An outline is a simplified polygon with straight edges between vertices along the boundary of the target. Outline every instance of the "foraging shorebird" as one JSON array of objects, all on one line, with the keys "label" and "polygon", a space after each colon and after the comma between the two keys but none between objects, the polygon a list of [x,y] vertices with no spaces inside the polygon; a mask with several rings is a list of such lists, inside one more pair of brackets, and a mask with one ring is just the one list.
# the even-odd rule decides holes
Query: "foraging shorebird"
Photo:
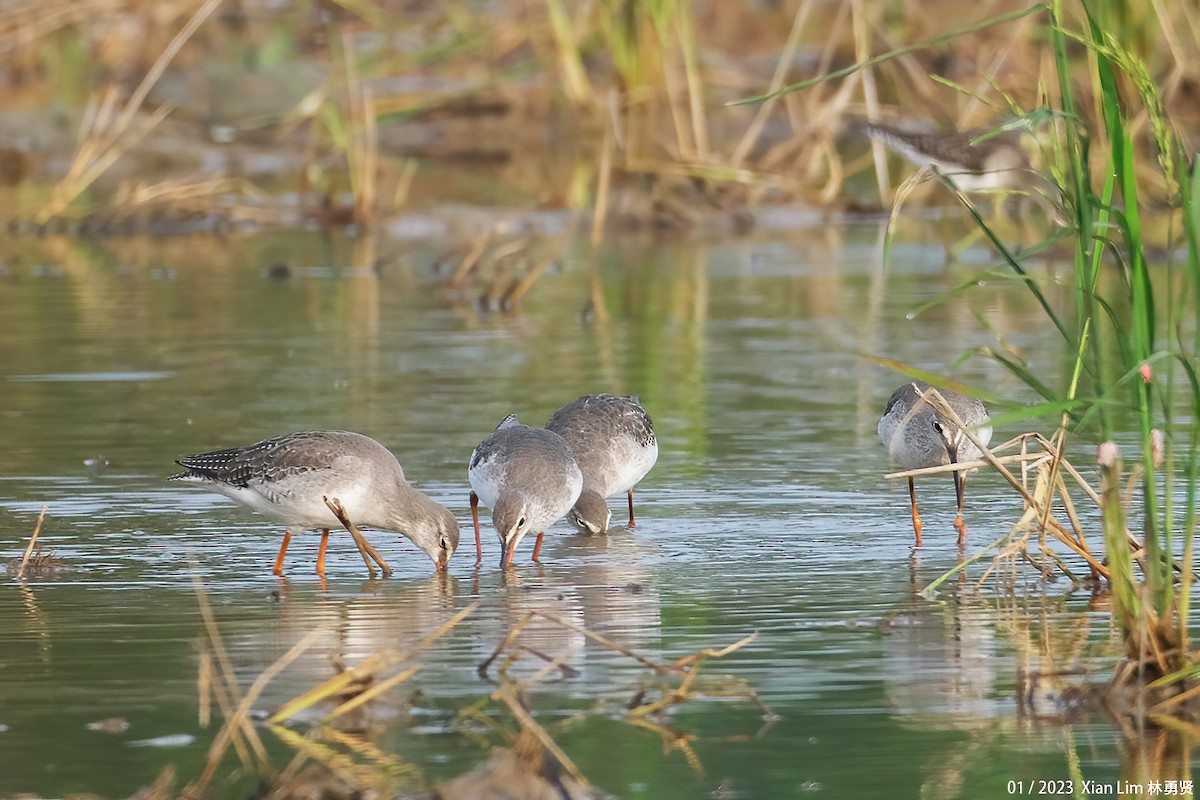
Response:
[{"label": "foraging shorebird", "polygon": [[951,179],[958,188],[965,192],[1018,187],[1023,182],[1029,182],[1034,175],[1029,160],[1021,146],[1020,132],[1006,131],[987,137],[989,129],[937,133],[909,131],[879,123],[865,122],[865,129],[869,135],[920,168],[934,168]]},{"label": "foraging shorebird", "polygon": [[479,529],[478,506],[481,501],[492,510],[492,520],[502,545],[501,567],[510,566],[516,546],[529,531],[538,532],[532,560],[537,562],[545,529],[568,513],[579,497],[583,483],[582,474],[567,442],[555,432],[522,424],[511,414],[473,450],[469,463],[468,476],[472,489],[470,501],[477,546],[477,564],[482,560]]},{"label": "foraging shorebird", "polygon": [[544,427],[563,437],[570,446],[583,476],[583,489],[570,514],[573,523],[582,530],[598,534],[607,531],[611,515],[605,499],[624,492],[628,498],[628,527],[634,527],[633,489],[657,462],[658,447],[651,418],[636,396],[619,396],[611,394],[584,395],[557,410]]},{"label": "foraging shorebird", "polygon": [[[877,429],[880,440],[887,448],[892,461],[904,471],[973,461],[981,458],[981,452],[961,430],[932,406],[923,393],[932,388],[927,382],[914,381],[898,388],[890,396]],[[986,446],[991,438],[990,416],[981,401],[947,390],[936,390],[967,428],[971,428],[976,438]],[[959,470],[953,473],[957,502],[957,516],[954,525],[959,534],[958,543],[963,546],[966,540],[966,527],[962,516],[966,475]],[[922,522],[917,509],[914,479],[909,477],[908,482],[916,547],[921,545]]]},{"label": "foraging shorebird", "polygon": [[409,484],[396,457],[380,443],[360,433],[331,430],[294,432],[242,447],[180,457],[176,462],[186,470],[169,478],[208,487],[258,512],[283,522],[287,527],[272,573],[280,575],[293,530],[319,529],[322,533],[316,572],[324,576],[324,562],[330,526],[338,521],[325,499],[338,500],[355,524],[402,533],[430,557],[439,571],[444,570],[459,541],[459,527],[452,513]]}]

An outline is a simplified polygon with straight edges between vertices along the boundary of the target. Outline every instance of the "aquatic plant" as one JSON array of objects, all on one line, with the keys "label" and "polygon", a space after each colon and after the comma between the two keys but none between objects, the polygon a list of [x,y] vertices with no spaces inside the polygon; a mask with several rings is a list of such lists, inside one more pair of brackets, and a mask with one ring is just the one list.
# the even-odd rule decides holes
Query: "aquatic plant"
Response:
[{"label": "aquatic plant", "polygon": [[[1042,400],[997,419],[998,423],[1049,417],[1058,418],[1058,431],[1041,441],[1055,472],[1066,469],[1079,478],[1064,456],[1068,437],[1087,437],[1103,443],[1099,449],[1100,488],[1084,490],[1099,505],[1105,555],[1103,565],[1092,558],[1064,490],[1058,493],[1073,519],[1074,537],[1058,538],[1089,563],[1093,576],[1104,578],[1113,592],[1112,616],[1125,641],[1126,658],[1113,685],[1160,688],[1197,675],[1187,631],[1200,471],[1200,380],[1195,369],[1200,337],[1196,320],[1200,305],[1200,191],[1170,108],[1185,80],[1172,65],[1188,48],[1169,34],[1165,56],[1150,27],[1172,30],[1168,12],[1134,14],[1140,22],[1126,35],[1096,15],[1120,13],[1112,8],[1093,13],[1087,4],[1053,0],[873,56],[843,69],[753,99],[762,100],[861,73],[985,28],[1034,15],[1044,28],[1052,85],[1041,89],[1047,108],[1025,109],[992,80],[1006,101],[1012,123],[1039,131],[1046,173],[1061,190],[1062,210],[1051,214],[1064,229],[1023,250],[1010,245],[997,227],[948,176],[934,173],[964,208],[977,229],[1043,309],[1052,334],[1060,338],[1065,363],[1061,385],[1002,348],[987,350]],[[1032,257],[1056,248],[1061,241],[1071,242],[1073,308],[1057,308],[1027,265]],[[1060,476],[1047,478],[1041,502],[1011,475],[1005,475],[1046,529]],[[1137,442],[1136,463],[1128,475],[1115,440],[1131,437]],[[1140,488],[1137,512],[1127,512],[1127,482]],[[947,387],[945,380],[901,366],[904,373]],[[1190,690],[1161,702],[1174,704],[1200,690]],[[1129,525],[1138,526],[1140,537],[1131,537]],[[1160,232],[1147,233],[1151,218]],[[992,466],[1005,471],[989,451]],[[973,290],[974,278],[960,290]]]},{"label": "aquatic plant", "polygon": [[[1050,4],[1050,33],[1058,73],[1065,199],[1072,215],[1076,307],[1068,345],[1074,346],[1077,369],[1087,376],[1093,396],[1079,405],[1078,426],[1093,422],[1101,440],[1100,461],[1104,502],[1103,526],[1114,601],[1113,617],[1124,634],[1129,662],[1144,679],[1179,675],[1193,662],[1187,632],[1196,514],[1196,482],[1200,474],[1200,386],[1195,367],[1200,338],[1195,322],[1200,305],[1200,256],[1195,182],[1179,135],[1165,111],[1162,95],[1142,55],[1107,32],[1085,6],[1081,26],[1066,21],[1061,0]],[[1139,451],[1140,521],[1146,552],[1137,581],[1125,537],[1126,519],[1119,494],[1123,465],[1112,439],[1131,415]],[[1091,132],[1083,122],[1080,93],[1072,81],[1070,47],[1082,44],[1093,66],[1089,87],[1101,112],[1097,134],[1107,146],[1093,149]],[[1152,141],[1157,181],[1164,189],[1163,205],[1149,209],[1135,140],[1140,122],[1147,122]],[[1172,223],[1162,268],[1152,269],[1142,219],[1148,213],[1167,216]],[[1103,164],[1101,186],[1094,186],[1088,160],[1096,149]],[[1180,409],[1186,409],[1185,422],[1176,420]],[[1078,400],[1073,385],[1067,400]]]},{"label": "aquatic plant", "polygon": [[[1165,110],[1162,95],[1142,55],[1107,33],[1085,5],[1072,19],[1059,0],[1045,7],[1058,84],[1050,168],[1061,184],[1073,265],[1074,313],[1064,313],[1048,302],[1022,262],[1027,258],[1011,250],[967,198],[958,194],[976,224],[1038,300],[1072,362],[1064,389],[1056,389],[1022,363],[997,350],[988,352],[1044,399],[1020,415],[1062,415],[1054,440],[1061,446],[1070,432],[1098,440],[1101,518],[1114,621],[1124,637],[1127,660],[1120,668],[1114,686],[1161,687],[1192,674],[1193,658],[1187,634],[1197,496],[1200,395],[1194,357],[1200,345],[1195,322],[1200,303],[1200,264],[1195,186],[1181,140]],[[1125,466],[1115,439],[1126,438],[1131,432],[1139,450],[1128,483],[1140,485],[1139,513],[1128,514]],[[1150,213],[1168,220],[1162,267],[1153,267],[1143,220]],[[1146,189],[1145,154],[1152,154],[1161,196],[1152,208]],[[1130,546],[1131,517],[1139,525],[1144,552]],[[1093,97],[1098,120],[1091,124],[1082,98]],[[1084,83],[1079,77],[1081,59],[1089,65]],[[1140,128],[1148,131],[1151,140],[1138,142]]]}]

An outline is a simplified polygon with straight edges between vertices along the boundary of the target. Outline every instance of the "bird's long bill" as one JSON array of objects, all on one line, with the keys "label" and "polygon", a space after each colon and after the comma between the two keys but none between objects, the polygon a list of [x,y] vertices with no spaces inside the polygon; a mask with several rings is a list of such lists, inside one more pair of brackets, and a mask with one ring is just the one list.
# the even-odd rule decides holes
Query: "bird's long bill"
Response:
[{"label": "bird's long bill", "polygon": [[[957,504],[957,508],[961,511],[964,499],[965,479],[964,473],[960,471],[953,471],[952,476],[954,481]],[[956,448],[948,445],[947,450],[950,464],[957,464],[957,459]]]},{"label": "bird's long bill", "polygon": [[435,570],[440,573],[447,571],[449,556],[445,550],[439,550],[438,556],[435,562]]},{"label": "bird's long bill", "polygon": [[516,543],[514,539],[502,541],[502,546],[500,566],[502,570],[510,566]]}]

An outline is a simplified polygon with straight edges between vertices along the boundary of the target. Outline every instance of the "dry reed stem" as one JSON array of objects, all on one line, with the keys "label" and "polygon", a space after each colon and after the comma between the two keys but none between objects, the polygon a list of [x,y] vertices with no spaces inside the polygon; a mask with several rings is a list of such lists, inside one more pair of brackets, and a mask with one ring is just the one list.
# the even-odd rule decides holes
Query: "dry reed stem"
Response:
[{"label": "dry reed stem", "polygon": [[552,754],[567,773],[583,787],[587,787],[591,785],[574,763],[548,733],[532,716],[517,695],[513,685],[506,683],[493,692],[491,697],[506,704],[520,725],[522,729],[534,735],[544,748]]},{"label": "dry reed stem", "polygon": [[589,311],[595,321],[604,326],[609,320],[609,314],[603,290],[598,262],[599,250],[607,223],[615,147],[619,146],[619,124],[614,113],[610,124],[606,127],[597,174],[597,184],[589,243],[589,253],[590,295],[585,307],[585,312]]},{"label": "dry reed stem", "polygon": [[536,612],[528,612],[525,617],[512,627],[504,639],[495,649],[492,654],[477,667],[477,674],[483,679],[487,680],[487,672],[491,665],[500,654],[506,650],[532,620]]},{"label": "dry reed stem", "polygon": [[681,49],[689,104],[692,139],[695,144],[696,155],[702,159],[708,159],[711,152],[708,133],[703,81],[699,66],[699,55],[697,50],[690,3],[679,3],[677,7],[678,11],[672,15]]},{"label": "dry reed stem", "polygon": [[[200,775],[182,791],[184,797],[203,797],[228,747],[232,744],[236,747],[240,738],[244,738],[257,758],[259,772],[268,773],[272,770],[270,759],[249,717],[250,708],[269,681],[326,632],[322,627],[312,631],[283,656],[260,674],[232,710],[221,704],[226,720],[210,747],[205,766]],[[201,582],[193,570],[192,578],[196,588],[198,602],[212,648],[224,673],[225,689],[236,699],[239,694],[239,687]],[[239,749],[239,756],[247,767],[251,766],[241,754]]]},{"label": "dry reed stem", "polygon": [[[797,10],[787,39],[777,61],[768,90],[772,94],[782,87],[789,70],[807,19],[813,7],[815,0],[803,0]],[[730,158],[730,166],[736,167],[742,164],[752,148],[756,145],[772,111],[779,98],[774,96],[761,104],[735,148]]]},{"label": "dry reed stem", "polygon": [[684,96],[684,89],[680,84],[677,74],[678,67],[668,56],[665,46],[660,46],[663,86],[666,93],[668,107],[674,128],[676,149],[674,156],[682,160],[695,160],[698,156],[697,148],[691,134]]},{"label": "dry reed stem", "polygon": [[[223,199],[232,195],[252,198],[259,201],[260,206],[267,205],[268,196],[252,183],[244,178],[219,177],[215,178],[193,178],[189,177],[150,183],[121,184],[109,202],[110,207],[135,209],[155,205],[166,205],[178,209],[203,213],[210,213],[217,208]],[[234,207],[239,218],[266,223],[279,219],[276,211],[243,203]]]},{"label": "dry reed stem", "polygon": [[[870,58],[873,39],[867,17],[871,16],[864,7],[863,0],[851,0],[851,26],[853,33],[856,62],[866,65]],[[879,118],[879,101],[874,68],[870,66],[864,66],[860,72],[856,72],[854,77],[861,80],[866,114],[868,118],[874,120]],[[891,181],[888,169],[886,152],[881,143],[872,137],[871,146],[881,201],[885,202],[891,191]]]},{"label": "dry reed stem", "polygon": [[[663,728],[647,721],[646,717],[689,699],[700,669],[706,659],[727,655],[753,640],[755,633],[731,645],[718,649],[708,648],[679,658],[669,666],[663,666],[578,624],[546,611],[530,611],[511,629],[497,648],[478,668],[479,675],[486,678],[488,667],[503,653],[510,651],[518,638],[536,615],[561,626],[581,633],[585,636],[648,667],[660,676],[670,672],[682,672],[684,677],[679,686],[669,690],[664,687],[662,697],[657,701],[629,710],[626,716],[632,724],[662,732]],[[544,749],[556,758],[564,770],[585,787],[588,783],[571,760],[530,713],[523,700],[528,689],[537,684],[554,670],[563,668],[563,663],[575,650],[569,646],[530,677],[522,681],[504,681],[491,695],[491,700],[505,703],[517,721],[523,733],[534,736]],[[688,743],[689,737],[672,734],[664,737],[664,751],[668,740],[681,750],[693,768],[702,773],[703,769],[699,759]],[[460,712],[460,716],[474,719],[495,730],[495,721],[482,714],[481,704]],[[757,702],[768,718],[774,714],[751,691],[750,696]],[[522,651],[533,652],[530,648],[520,647]]]},{"label": "dry reed stem", "polygon": [[493,234],[489,229],[477,234],[469,239],[464,254],[446,284],[447,288],[455,290],[460,288],[485,252]]},{"label": "dry reed stem", "polygon": [[211,652],[203,649],[199,654],[199,660],[197,682],[197,691],[199,699],[198,724],[201,728],[207,728],[211,720],[211,710],[216,672]]},{"label": "dry reed stem", "polygon": [[602,240],[607,220],[616,141],[615,123],[610,123],[605,129],[601,146],[599,166],[597,172],[597,183],[595,197],[593,204],[593,214],[589,240],[593,265]]},{"label": "dry reed stem", "polygon": [[[206,766],[199,779],[193,786],[201,794],[210,781],[228,746],[235,727],[243,727],[249,723],[249,711],[269,682],[327,633],[327,629],[321,627],[311,631],[284,654],[256,677],[235,709],[232,717],[228,718],[212,744],[206,762]],[[250,740],[259,759],[259,770],[270,772],[271,764],[256,731]]]},{"label": "dry reed stem", "polygon": [[[227,720],[236,718],[234,711],[241,698],[240,689],[232,663],[225,648],[202,582],[193,567],[191,575],[199,609],[209,640],[209,644],[219,669],[218,676],[223,679],[212,683],[218,704]],[[235,738],[234,745],[243,764],[250,768],[251,764],[250,756],[244,748],[243,737],[246,743],[251,743],[256,755],[266,759],[265,751],[250,721],[244,718],[239,721],[243,736]]]},{"label": "dry reed stem", "polygon": [[736,642],[719,649],[705,648],[698,652],[681,657],[672,663],[673,667],[677,668],[681,668],[687,665],[691,660],[701,658],[721,658],[743,647],[756,639],[758,633],[751,633],[742,639]]},{"label": "dry reed stem", "polygon": [[[1043,508],[1019,480],[1002,464],[992,452],[959,417],[954,410],[934,387],[930,387],[926,392],[918,392],[924,401],[928,403],[940,414],[948,420],[979,449],[985,461],[997,471],[1022,497],[1028,505],[1039,510]],[[1109,573],[1107,567],[1099,563],[1089,550],[1077,543],[1059,523],[1048,515],[1042,515],[1045,524],[1049,529],[1053,536],[1085,560],[1095,572],[1107,578]],[[1057,451],[1051,450],[1050,454],[1053,460],[1062,461],[1055,458]]]},{"label": "dry reed stem", "polygon": [[423,772],[416,766],[397,758],[395,754],[384,751],[373,742],[358,736],[333,728],[327,727],[322,730],[322,735],[331,740],[345,747],[349,750],[384,767],[392,774],[408,775],[423,782]]},{"label": "dry reed stem", "polygon": [[559,64],[563,78],[563,86],[569,99],[576,105],[589,107],[595,104],[595,92],[581,58],[581,52],[578,35],[562,0],[545,0],[546,6],[558,56]]},{"label": "dry reed stem", "polygon": [[323,500],[345,528],[351,534],[368,569],[370,578],[375,578],[375,572],[371,560],[377,563],[385,577],[391,575],[392,571],[380,554],[365,538],[349,518],[348,514],[338,498],[330,498],[323,496]]},{"label": "dry reed stem", "polygon": [[402,671],[391,677],[374,685],[338,706],[329,713],[328,718],[333,719],[357,708],[371,701],[395,687],[420,671],[421,666],[414,666]]},{"label": "dry reed stem", "polygon": [[[271,782],[271,789],[265,795],[266,800],[274,798],[286,799],[304,795],[296,792],[292,785],[306,761],[318,763],[333,776],[352,787],[369,787],[375,791],[383,781],[383,776],[368,766],[357,763],[349,754],[340,751],[324,741],[302,734],[279,725],[270,725],[269,730],[297,754],[286,770]],[[367,791],[365,796],[375,796],[377,792]],[[303,785],[303,789],[311,788]]]},{"label": "dry reed stem", "polygon": [[36,542],[43,526],[44,520],[48,509],[48,505],[44,505],[36,522],[35,528],[31,535],[29,542],[24,552],[19,568],[15,577],[18,580],[22,580]]},{"label": "dry reed stem", "polygon": [[484,255],[476,269],[479,274],[491,271],[491,278],[480,299],[480,303],[487,309],[497,304],[516,282],[515,275],[522,262],[521,256],[532,249],[534,242],[533,237],[523,237],[502,244]]},{"label": "dry reed stem", "polygon": [[662,740],[664,755],[668,755],[672,750],[678,749],[684,756],[689,765],[697,775],[704,775],[705,773],[702,763],[690,743],[698,738],[695,735],[675,730],[646,719],[629,720],[633,726],[656,733]]},{"label": "dry reed stem", "polygon": [[355,51],[353,34],[348,28],[342,31],[342,52],[346,80],[347,106],[346,155],[349,177],[354,198],[354,219],[360,226],[369,227],[374,223],[377,209],[377,184],[379,160],[378,132],[374,94],[369,87],[364,86],[358,75],[355,63]]},{"label": "dry reed stem", "polygon": [[569,644],[555,657],[549,658],[545,655],[527,647],[523,649],[540,657],[546,662],[539,670],[529,677],[517,683],[522,690],[539,683],[551,672],[558,668],[566,677],[572,677],[579,673],[565,663],[567,659],[576,654],[576,650],[573,644]]},{"label": "dry reed stem", "polygon": [[520,280],[515,282],[503,296],[501,300],[503,307],[510,310],[515,307],[533,286],[536,281],[541,275],[558,257],[564,248],[575,235],[576,222],[574,218],[567,229],[537,261],[528,268]]},{"label": "dry reed stem", "polygon": [[629,657],[648,667],[657,674],[664,674],[676,668],[658,664],[646,657],[641,655],[629,648],[613,641],[602,635],[572,621],[543,610],[539,610],[531,613],[538,615],[564,627],[574,630],[606,647]]},{"label": "dry reed stem", "polygon": [[405,662],[435,642],[478,608],[480,602],[476,601],[455,614],[435,630],[404,651],[385,650],[370,656],[357,665],[321,683],[280,707],[267,721],[276,724],[329,697],[339,695],[350,686],[366,679],[389,667]]},{"label": "dry reed stem", "polygon": [[[950,473],[977,469],[993,465],[991,460],[981,459],[933,467],[926,467],[886,473],[884,477],[890,479],[950,474]],[[1048,461],[1051,457],[1049,453],[1031,453],[1029,454],[1015,454],[1007,456],[995,456],[995,462],[1001,464],[1010,464],[1017,463],[1023,466],[1038,466]]]},{"label": "dry reed stem", "polygon": [[[480,676],[486,678],[487,669],[502,653],[507,652],[535,615],[577,632],[616,652],[627,656],[649,668],[657,675],[662,676],[674,672],[684,674],[680,685],[665,692],[659,700],[636,707],[627,712],[632,719],[656,713],[689,699],[690,690],[706,660],[710,658],[721,658],[743,647],[753,641],[757,635],[753,633],[730,645],[719,649],[706,648],[680,657],[668,665],[662,665],[579,624],[542,610],[530,611],[509,633],[498,647],[478,668]],[[534,685],[555,669],[564,669],[563,661],[572,654],[569,647],[553,659],[522,646],[524,651],[533,653],[547,662],[535,675],[518,684],[522,689]]]},{"label": "dry reed stem", "polygon": [[[225,719],[230,719],[234,717],[235,708],[238,701],[230,696],[230,692],[226,683],[220,680],[210,683],[209,688],[219,710]],[[243,734],[235,737],[232,742],[237,758],[246,770],[253,770],[254,761]]]},{"label": "dry reed stem", "polygon": [[221,0],[206,0],[161,53],[119,112],[116,111],[117,89],[112,85],[103,93],[101,102],[90,101],[81,131],[84,137],[66,174],[54,188],[50,199],[38,214],[38,221],[43,223],[60,214],[131,146],[170,113],[170,107],[162,106],[150,115],[137,130],[133,130],[134,119],[152,89],[183,46],[220,4]]},{"label": "dry reed stem", "polygon": [[407,205],[412,186],[419,168],[419,162],[413,158],[407,158],[403,163],[400,174],[392,194],[391,211],[395,212]]}]

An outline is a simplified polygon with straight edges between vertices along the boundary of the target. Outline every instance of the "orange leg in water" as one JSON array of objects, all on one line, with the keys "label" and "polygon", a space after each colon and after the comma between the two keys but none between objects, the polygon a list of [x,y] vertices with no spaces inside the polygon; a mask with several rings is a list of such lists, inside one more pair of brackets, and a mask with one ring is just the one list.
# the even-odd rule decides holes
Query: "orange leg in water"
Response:
[{"label": "orange leg in water", "polygon": [[543,541],[544,531],[538,534],[531,561],[540,563],[539,560],[539,553]]},{"label": "orange leg in water", "polygon": [[633,490],[631,489],[627,490],[629,518],[627,523],[628,527],[634,527],[635,525],[633,498]]},{"label": "orange leg in water", "polygon": [[911,506],[912,520],[915,537],[915,546],[920,547],[922,543],[921,533],[923,525],[917,507],[914,480],[910,477],[908,481]]},{"label": "orange leg in water", "polygon": [[961,547],[966,544],[967,529],[963,517],[963,511],[965,488],[965,476],[962,476],[958,473],[954,473],[956,486],[957,502],[957,514],[954,526],[958,533],[958,539],[957,544]]},{"label": "orange leg in water", "polygon": [[476,566],[482,565],[482,553],[480,535],[480,529],[478,511],[479,497],[473,490],[470,494],[470,505],[474,527],[475,540],[477,551],[477,557]]},{"label": "orange leg in water", "polygon": [[282,576],[283,572],[283,566],[286,552],[290,543],[291,533],[289,528],[285,533],[279,552],[272,571],[275,576]]},{"label": "orange leg in water", "polygon": [[324,565],[327,547],[328,539],[330,531],[327,529],[323,529],[318,555],[316,570],[317,574],[323,577],[325,576],[325,567]]}]

